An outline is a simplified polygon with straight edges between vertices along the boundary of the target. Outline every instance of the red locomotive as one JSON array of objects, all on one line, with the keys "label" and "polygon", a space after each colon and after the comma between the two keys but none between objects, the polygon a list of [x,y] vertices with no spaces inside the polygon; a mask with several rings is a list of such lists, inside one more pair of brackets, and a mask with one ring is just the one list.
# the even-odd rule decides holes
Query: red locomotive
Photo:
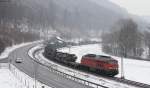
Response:
[{"label": "red locomotive", "polygon": [[102,74],[112,76],[114,76],[118,74],[118,61],[114,59],[113,58],[108,56],[104,56],[92,54],[86,54],[88,55],[84,55],[81,60],[81,65],[88,67],[89,70]]}]

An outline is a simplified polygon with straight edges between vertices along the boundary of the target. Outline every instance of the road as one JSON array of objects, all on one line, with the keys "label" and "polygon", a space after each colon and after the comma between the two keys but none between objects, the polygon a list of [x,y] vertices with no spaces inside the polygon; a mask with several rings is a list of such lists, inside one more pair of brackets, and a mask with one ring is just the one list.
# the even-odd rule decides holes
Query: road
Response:
[{"label": "road", "polygon": [[[88,86],[86,86],[84,85],[79,83],[65,78],[61,76],[49,71],[48,68],[45,67],[35,62],[29,57],[27,53],[30,48],[36,45],[37,44],[30,44],[32,45],[28,45],[17,49],[11,53],[10,54],[8,58],[10,60],[11,58],[11,63],[17,67],[19,69],[30,76],[31,77],[33,78],[36,77],[36,79],[44,83],[49,86],[53,87],[54,88],[92,88]],[[19,58],[23,58],[23,63],[15,63],[15,59],[19,57]]]}]

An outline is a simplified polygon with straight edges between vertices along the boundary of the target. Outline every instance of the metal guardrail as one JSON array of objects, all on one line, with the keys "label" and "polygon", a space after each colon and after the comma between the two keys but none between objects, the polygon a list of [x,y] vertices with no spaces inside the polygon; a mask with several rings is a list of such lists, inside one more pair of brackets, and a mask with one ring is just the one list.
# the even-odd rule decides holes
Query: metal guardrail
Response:
[{"label": "metal guardrail", "polygon": [[[38,49],[33,52],[34,58],[30,58],[35,61],[37,63],[41,65],[48,68],[49,69],[49,71],[54,72],[54,73],[57,73],[57,74],[62,76],[68,79],[73,80],[75,81],[82,84],[87,85],[87,86],[90,86],[95,88],[108,88],[108,87],[85,80],[78,77],[76,77],[65,73],[60,71],[54,68],[53,68],[53,66],[50,65],[49,66],[44,64],[38,61],[37,59],[34,59],[34,58],[37,58],[35,57],[35,53],[42,49],[42,48],[41,49]],[[33,47],[30,48],[28,51],[31,50]],[[35,47],[35,46],[34,46]],[[29,56],[30,57],[30,56]]]},{"label": "metal guardrail", "polygon": [[[32,78],[26,74],[22,72],[12,64],[8,63],[0,63],[0,69],[9,69],[12,74],[13,74],[16,79],[20,81],[23,86],[20,87],[23,88],[21,87],[27,88],[35,88],[34,80],[35,82],[34,78]],[[39,81],[38,81],[37,85],[38,87],[36,88],[52,88],[45,85],[45,84]],[[13,84],[16,85],[18,84]]]},{"label": "metal guardrail", "polygon": [[[54,69],[54,66],[50,65],[49,66],[41,63],[40,64],[45,66],[51,69],[52,69],[52,71],[56,72],[54,73],[58,73],[58,74],[70,79],[74,80],[86,85],[90,86],[92,84],[95,86],[93,87],[100,88],[98,87],[108,88],[108,87],[98,84],[91,82],[88,81],[77,77],[75,77],[71,75],[69,75],[58,70],[56,69],[58,68]],[[128,85],[130,85],[134,87],[146,88],[150,88],[150,85],[142,83],[129,80],[125,79],[117,78],[113,77],[115,78],[109,78],[107,79],[113,80],[117,82],[124,83]],[[32,54],[35,55],[35,53],[42,49],[42,48],[37,50]],[[39,61],[38,62],[39,64]],[[83,81],[85,82],[82,82]]]},{"label": "metal guardrail", "polygon": [[8,69],[9,68],[9,64],[7,63],[0,63],[0,69]]},{"label": "metal guardrail", "polygon": [[47,67],[48,67],[51,72],[54,72],[68,79],[70,79],[85,85],[90,86],[96,88],[108,88],[108,87],[98,84],[85,80],[71,75],[65,73],[53,68],[52,66],[48,66],[44,65]]}]

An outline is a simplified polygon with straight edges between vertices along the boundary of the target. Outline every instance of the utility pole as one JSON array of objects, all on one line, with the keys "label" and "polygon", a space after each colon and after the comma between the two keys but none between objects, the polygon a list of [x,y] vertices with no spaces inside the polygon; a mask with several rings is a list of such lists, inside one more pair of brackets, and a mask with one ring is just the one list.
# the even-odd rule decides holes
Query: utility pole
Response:
[{"label": "utility pole", "polygon": [[123,62],[123,55],[121,58],[121,78],[124,79],[124,62],[123,64],[124,60]]},{"label": "utility pole", "polygon": [[68,45],[69,51],[70,54],[71,52],[71,45]]},{"label": "utility pole", "polygon": [[121,57],[121,78],[124,79],[125,78],[124,75],[124,60],[123,60],[125,56],[125,52],[126,54],[125,49],[123,46],[123,49]]},{"label": "utility pole", "polygon": [[35,87],[33,88],[37,88],[37,83],[36,79],[37,69],[36,62],[34,60],[34,81]]}]

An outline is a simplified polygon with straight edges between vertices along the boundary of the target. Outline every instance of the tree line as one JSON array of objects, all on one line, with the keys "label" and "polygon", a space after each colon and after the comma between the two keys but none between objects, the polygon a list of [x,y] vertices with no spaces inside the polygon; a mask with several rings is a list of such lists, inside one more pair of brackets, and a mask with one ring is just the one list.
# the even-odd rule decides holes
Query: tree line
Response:
[{"label": "tree line", "polygon": [[119,56],[135,58],[142,59],[143,53],[146,52],[147,52],[147,56],[149,57],[146,58],[150,57],[150,32],[146,31],[140,31],[136,22],[135,22],[131,19],[124,19],[120,20],[116,25],[118,26],[113,28],[116,28],[116,30],[108,33],[103,34],[102,37],[102,44],[103,42],[102,47],[103,51],[110,54]]},{"label": "tree line", "polygon": [[22,30],[17,26],[12,27],[7,24],[1,24],[0,27],[0,53],[2,53],[6,47],[11,46],[15,44],[19,44],[20,43],[33,41],[39,39],[39,36],[36,34],[32,33],[28,31],[24,32],[22,32]]}]

